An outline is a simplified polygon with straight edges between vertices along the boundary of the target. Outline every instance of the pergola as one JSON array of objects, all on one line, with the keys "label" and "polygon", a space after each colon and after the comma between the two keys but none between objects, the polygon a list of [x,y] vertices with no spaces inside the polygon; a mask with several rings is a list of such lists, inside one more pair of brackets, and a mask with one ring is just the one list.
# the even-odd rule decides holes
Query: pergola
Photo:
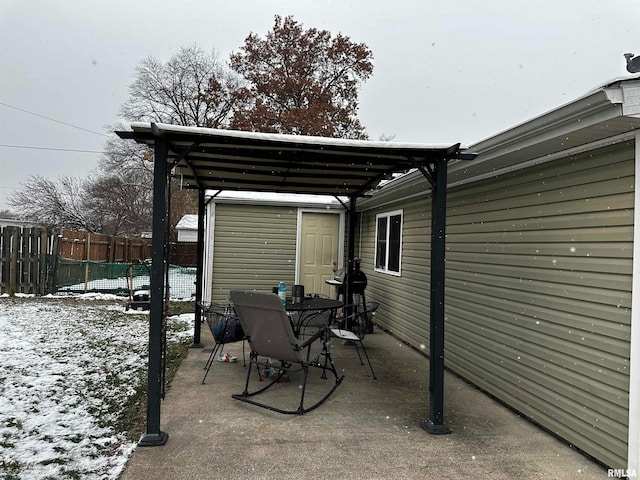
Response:
[{"label": "pergola", "polygon": [[160,429],[160,405],[162,394],[162,360],[165,271],[167,260],[166,242],[168,206],[167,197],[170,174],[181,176],[183,187],[197,189],[199,193],[198,256],[196,290],[196,316],[193,346],[200,346],[201,311],[204,239],[205,191],[210,190],[227,190],[331,195],[349,199],[343,204],[348,211],[348,241],[345,286],[345,298],[351,298],[355,248],[356,201],[394,174],[418,168],[432,186],[430,298],[430,338],[429,419],[422,422],[423,428],[433,434],[450,433],[444,422],[444,309],[446,198],[447,166],[450,161],[473,160],[476,154],[468,153],[459,145],[439,145],[381,142],[292,135],[268,134],[149,123],[133,123],[130,131],[116,131],[119,137],[148,145],[154,152],[153,220],[148,379],[148,395],[146,429],[138,444],[149,446],[165,444],[168,435]]}]

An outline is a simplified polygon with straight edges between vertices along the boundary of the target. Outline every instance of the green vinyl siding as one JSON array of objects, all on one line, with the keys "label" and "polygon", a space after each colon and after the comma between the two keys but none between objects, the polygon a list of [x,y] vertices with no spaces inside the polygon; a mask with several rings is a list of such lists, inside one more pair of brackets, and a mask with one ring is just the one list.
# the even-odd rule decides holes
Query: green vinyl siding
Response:
[{"label": "green vinyl siding", "polygon": [[[368,286],[366,290],[367,299],[382,303],[376,315],[376,321],[385,329],[416,347],[428,345],[429,283],[430,246],[429,242],[430,222],[430,200],[425,196],[409,201],[387,205],[367,211],[362,220],[358,242],[360,247],[361,267],[368,279]],[[399,210],[403,209],[402,255],[402,271],[400,276],[374,271],[375,253],[376,215]]]},{"label": "green vinyl siding", "polygon": [[[613,469],[626,467],[628,423],[629,358],[634,188],[634,144],[625,143],[455,188],[449,188],[447,211],[446,293],[445,322],[446,366]],[[362,225],[361,254],[369,281],[367,297],[383,303],[375,320],[405,341],[428,352],[429,257],[430,198],[426,195],[365,212]],[[403,207],[405,212],[401,279],[372,272],[375,214]]]},{"label": "green vinyl siding", "polygon": [[225,303],[230,289],[254,289],[268,292],[281,281],[286,282],[289,293],[295,277],[296,241],[297,208],[291,207],[221,204],[215,204],[212,302]]}]

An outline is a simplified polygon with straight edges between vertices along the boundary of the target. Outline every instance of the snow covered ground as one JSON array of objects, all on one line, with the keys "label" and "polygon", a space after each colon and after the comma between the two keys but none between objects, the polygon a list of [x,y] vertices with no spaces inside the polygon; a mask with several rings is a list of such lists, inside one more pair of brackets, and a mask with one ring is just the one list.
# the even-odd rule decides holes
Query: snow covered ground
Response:
[{"label": "snow covered ground", "polygon": [[[132,395],[146,372],[148,329],[148,314],[134,311],[126,312],[121,298],[110,296],[83,295],[73,298],[0,298],[0,477],[4,479],[117,479],[136,444],[127,440],[126,433],[114,431],[113,423],[125,403]],[[170,318],[169,342],[193,335],[193,313]],[[91,301],[86,298],[112,299],[108,302]]]}]

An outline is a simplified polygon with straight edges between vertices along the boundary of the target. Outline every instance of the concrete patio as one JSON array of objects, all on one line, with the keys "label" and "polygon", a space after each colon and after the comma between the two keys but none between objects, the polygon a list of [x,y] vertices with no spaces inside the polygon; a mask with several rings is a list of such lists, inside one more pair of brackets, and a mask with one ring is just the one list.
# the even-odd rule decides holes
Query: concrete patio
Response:
[{"label": "concrete patio", "polygon": [[[445,423],[453,430],[450,435],[432,436],[419,426],[428,417],[428,361],[426,357],[378,329],[365,339],[378,379],[374,381],[367,366],[360,365],[354,348],[333,341],[332,355],[337,368],[346,375],[343,382],[325,404],[303,416],[278,414],[232,399],[230,394],[242,392],[246,375],[240,343],[230,345],[229,352],[238,357],[238,363],[215,363],[205,385],[201,384],[204,364],[211,351],[212,339],[205,324],[202,338],[207,348],[191,350],[179,370],[162,404],[162,430],[169,434],[167,445],[160,447],[138,447],[131,457],[121,480],[191,479],[292,479],[307,478],[330,479],[445,479],[461,478],[480,479],[607,479],[607,469],[519,416],[457,377],[447,372],[445,379]],[[278,404],[294,405],[299,398],[297,374],[292,374],[289,382],[276,386],[269,399]],[[312,371],[310,395],[329,385],[318,377],[319,371]]]}]

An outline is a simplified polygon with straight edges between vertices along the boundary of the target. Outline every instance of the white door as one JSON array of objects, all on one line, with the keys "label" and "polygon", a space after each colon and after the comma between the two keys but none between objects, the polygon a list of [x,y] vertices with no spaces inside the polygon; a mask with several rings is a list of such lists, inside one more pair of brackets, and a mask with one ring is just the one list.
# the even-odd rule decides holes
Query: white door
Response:
[{"label": "white door", "polygon": [[334,273],[334,263],[338,261],[340,226],[340,215],[336,214],[309,212],[303,212],[302,217],[300,254],[299,258],[300,268],[299,282],[304,285],[306,294],[318,293],[330,296],[335,296],[334,287],[326,284],[325,280],[333,279]]}]

